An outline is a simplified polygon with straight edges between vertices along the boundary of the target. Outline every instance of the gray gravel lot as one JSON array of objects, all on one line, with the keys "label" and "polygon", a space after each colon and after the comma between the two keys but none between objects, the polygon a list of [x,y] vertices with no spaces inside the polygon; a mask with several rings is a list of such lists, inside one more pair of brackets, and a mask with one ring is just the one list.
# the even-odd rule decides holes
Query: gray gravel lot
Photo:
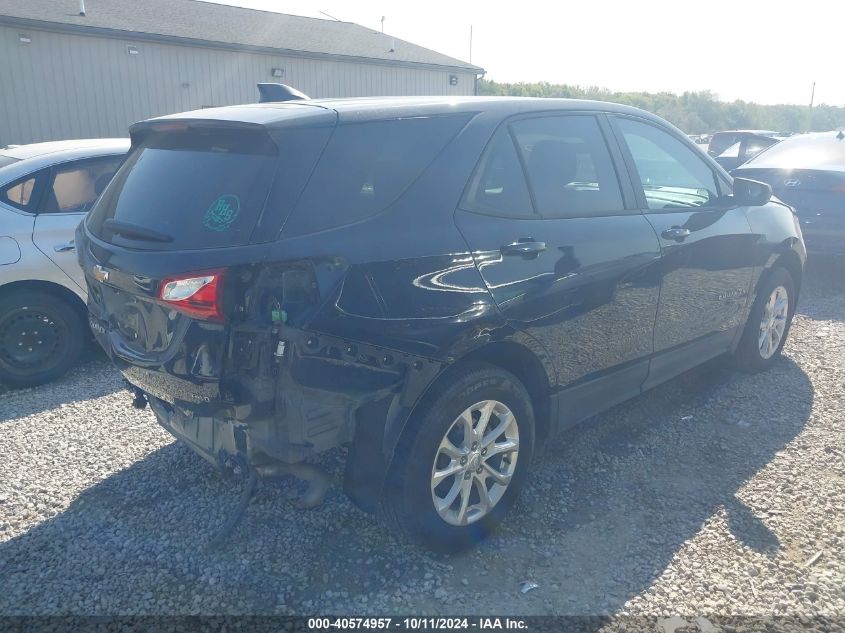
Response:
[{"label": "gray gravel lot", "polygon": [[[845,283],[845,274],[815,271],[808,280],[783,360],[768,374],[740,375],[718,360],[691,372],[572,430],[549,446],[527,489],[500,532],[470,553],[446,559],[394,542],[372,518],[356,510],[336,486],[321,507],[306,512],[292,509],[289,486],[262,486],[226,548],[210,553],[203,548],[237,501],[240,484],[225,481],[156,425],[150,412],[134,410],[116,372],[104,360],[90,360],[54,385],[0,394],[0,614],[238,614],[242,613],[575,614],[845,615]],[[342,474],[342,454],[327,454],[321,462],[337,477]],[[518,586],[527,579],[540,586],[523,595]]]}]

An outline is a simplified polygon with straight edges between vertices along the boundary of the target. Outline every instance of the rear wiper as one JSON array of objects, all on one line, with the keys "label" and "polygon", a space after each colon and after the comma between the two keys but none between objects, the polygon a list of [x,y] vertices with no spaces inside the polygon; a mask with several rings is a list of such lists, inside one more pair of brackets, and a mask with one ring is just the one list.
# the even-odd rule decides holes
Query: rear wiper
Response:
[{"label": "rear wiper", "polygon": [[130,238],[149,241],[166,242],[172,242],[174,237],[141,226],[113,219],[108,219],[103,222],[103,227],[114,233]]}]

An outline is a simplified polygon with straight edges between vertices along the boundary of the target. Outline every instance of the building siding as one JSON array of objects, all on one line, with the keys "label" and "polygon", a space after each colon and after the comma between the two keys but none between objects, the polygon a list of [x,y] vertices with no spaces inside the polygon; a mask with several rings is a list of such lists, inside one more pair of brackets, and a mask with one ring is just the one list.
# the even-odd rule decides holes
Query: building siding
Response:
[{"label": "building siding", "polygon": [[[288,84],[315,98],[398,95],[473,95],[475,74],[457,69],[434,70],[379,63],[360,63],[191,46],[0,26],[0,146],[75,138],[126,136],[129,124],[150,117],[200,108],[257,101],[256,83],[277,81]],[[284,68],[283,78],[273,78],[270,71],[274,68]],[[449,85],[449,74],[458,76],[458,85]],[[19,41],[21,33],[31,38],[29,45]],[[130,44],[138,49],[138,55],[127,54]]]}]

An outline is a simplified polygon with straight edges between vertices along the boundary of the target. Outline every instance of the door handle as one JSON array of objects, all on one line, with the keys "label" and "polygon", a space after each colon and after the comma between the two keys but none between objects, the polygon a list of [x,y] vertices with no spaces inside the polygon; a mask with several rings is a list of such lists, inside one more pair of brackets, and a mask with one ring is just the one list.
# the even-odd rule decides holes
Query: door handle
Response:
[{"label": "door handle", "polygon": [[54,245],[54,251],[58,253],[66,252],[70,252],[75,250],[75,243],[72,239],[70,242],[64,244]]},{"label": "door handle", "polygon": [[682,241],[691,234],[690,230],[685,228],[674,227],[669,229],[664,230],[661,234],[665,239],[669,240]]},{"label": "door handle", "polygon": [[525,238],[503,246],[500,249],[503,255],[535,255],[546,250],[546,244],[543,242],[535,241],[529,238]]}]

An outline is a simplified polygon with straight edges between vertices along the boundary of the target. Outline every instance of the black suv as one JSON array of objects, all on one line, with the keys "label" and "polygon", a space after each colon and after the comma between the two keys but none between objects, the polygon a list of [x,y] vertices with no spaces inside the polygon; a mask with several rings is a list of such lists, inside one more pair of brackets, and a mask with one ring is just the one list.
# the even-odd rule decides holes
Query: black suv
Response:
[{"label": "black suv", "polygon": [[792,210],[771,199],[768,185],[730,177],[675,128],[642,110],[598,102],[515,98],[381,98],[312,101],[219,108],[159,118],[131,127],[132,151],[77,235],[78,252],[89,286],[90,324],[101,344],[165,428],[219,468],[260,474],[288,472],[321,450],[349,446],[344,489],[360,508],[386,517],[396,529],[437,550],[456,550],[473,544],[502,519],[523,485],[538,447],[552,434],[721,354],[733,354],[742,368],[761,370],[773,363],[785,341],[798,294],[806,252]]}]

